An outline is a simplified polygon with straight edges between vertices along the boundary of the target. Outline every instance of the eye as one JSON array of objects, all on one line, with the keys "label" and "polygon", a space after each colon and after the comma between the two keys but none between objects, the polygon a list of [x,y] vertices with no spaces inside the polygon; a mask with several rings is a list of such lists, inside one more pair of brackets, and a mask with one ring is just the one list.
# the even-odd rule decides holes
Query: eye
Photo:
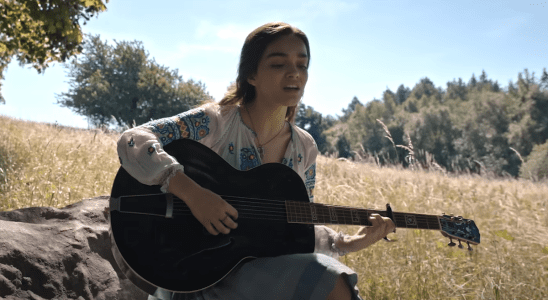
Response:
[{"label": "eye", "polygon": [[309,67],[305,65],[301,65],[300,68],[303,70],[307,70],[308,68]]}]

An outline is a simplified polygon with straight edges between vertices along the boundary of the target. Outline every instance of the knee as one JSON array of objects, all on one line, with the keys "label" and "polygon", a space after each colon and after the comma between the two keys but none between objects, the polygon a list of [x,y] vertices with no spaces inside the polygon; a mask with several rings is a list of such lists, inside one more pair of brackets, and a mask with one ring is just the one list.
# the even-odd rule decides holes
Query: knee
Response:
[{"label": "knee", "polygon": [[338,278],[334,288],[328,296],[326,300],[351,300],[352,296],[351,294],[351,290],[346,277],[346,274],[341,274]]}]

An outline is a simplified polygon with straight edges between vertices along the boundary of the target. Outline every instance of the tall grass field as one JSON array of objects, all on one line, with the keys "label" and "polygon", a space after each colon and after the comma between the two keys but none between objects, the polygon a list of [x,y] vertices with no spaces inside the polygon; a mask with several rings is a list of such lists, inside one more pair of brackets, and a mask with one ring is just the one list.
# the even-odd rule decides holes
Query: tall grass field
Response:
[{"label": "tall grass field", "polygon": [[[349,254],[339,259],[358,273],[360,294],[367,299],[548,299],[548,184],[522,180],[485,178],[475,175],[453,176],[439,172],[415,171],[392,167],[380,167],[374,164],[342,161],[321,155],[318,159],[315,202],[375,209],[383,209],[388,202],[395,211],[431,214],[455,214],[474,220],[481,233],[481,243],[471,251],[447,246],[448,240],[437,231],[399,229],[391,238],[397,240],[391,243],[381,241],[361,251]],[[120,133],[109,134],[98,130],[79,130],[47,124],[36,123],[0,116],[0,211],[39,206],[63,207],[90,197],[109,194],[116,173],[120,165],[116,151],[116,142]],[[359,228],[351,226],[332,226],[336,229],[353,235]]]}]

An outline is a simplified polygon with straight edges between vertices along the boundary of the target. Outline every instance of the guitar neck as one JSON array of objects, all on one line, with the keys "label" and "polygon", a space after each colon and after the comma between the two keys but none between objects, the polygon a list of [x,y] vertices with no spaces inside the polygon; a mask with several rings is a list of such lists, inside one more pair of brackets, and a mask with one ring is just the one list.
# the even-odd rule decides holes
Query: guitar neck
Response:
[{"label": "guitar neck", "polygon": [[[294,201],[285,201],[287,216],[287,221],[291,223],[320,224],[353,225],[372,226],[369,220],[370,214],[378,214],[387,218],[387,211],[367,209],[361,209],[350,207],[329,205],[316,203],[309,203]],[[399,212],[394,211],[392,214],[397,228],[407,228],[441,230],[441,225],[438,216],[434,215]]]}]

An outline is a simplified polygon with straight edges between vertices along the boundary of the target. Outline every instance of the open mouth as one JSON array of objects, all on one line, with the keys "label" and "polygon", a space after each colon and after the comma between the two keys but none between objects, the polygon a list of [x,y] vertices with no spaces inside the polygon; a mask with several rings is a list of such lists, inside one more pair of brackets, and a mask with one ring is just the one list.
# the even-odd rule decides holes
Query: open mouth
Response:
[{"label": "open mouth", "polygon": [[296,91],[300,90],[300,88],[296,86],[288,86],[284,87],[284,90],[296,90]]}]

